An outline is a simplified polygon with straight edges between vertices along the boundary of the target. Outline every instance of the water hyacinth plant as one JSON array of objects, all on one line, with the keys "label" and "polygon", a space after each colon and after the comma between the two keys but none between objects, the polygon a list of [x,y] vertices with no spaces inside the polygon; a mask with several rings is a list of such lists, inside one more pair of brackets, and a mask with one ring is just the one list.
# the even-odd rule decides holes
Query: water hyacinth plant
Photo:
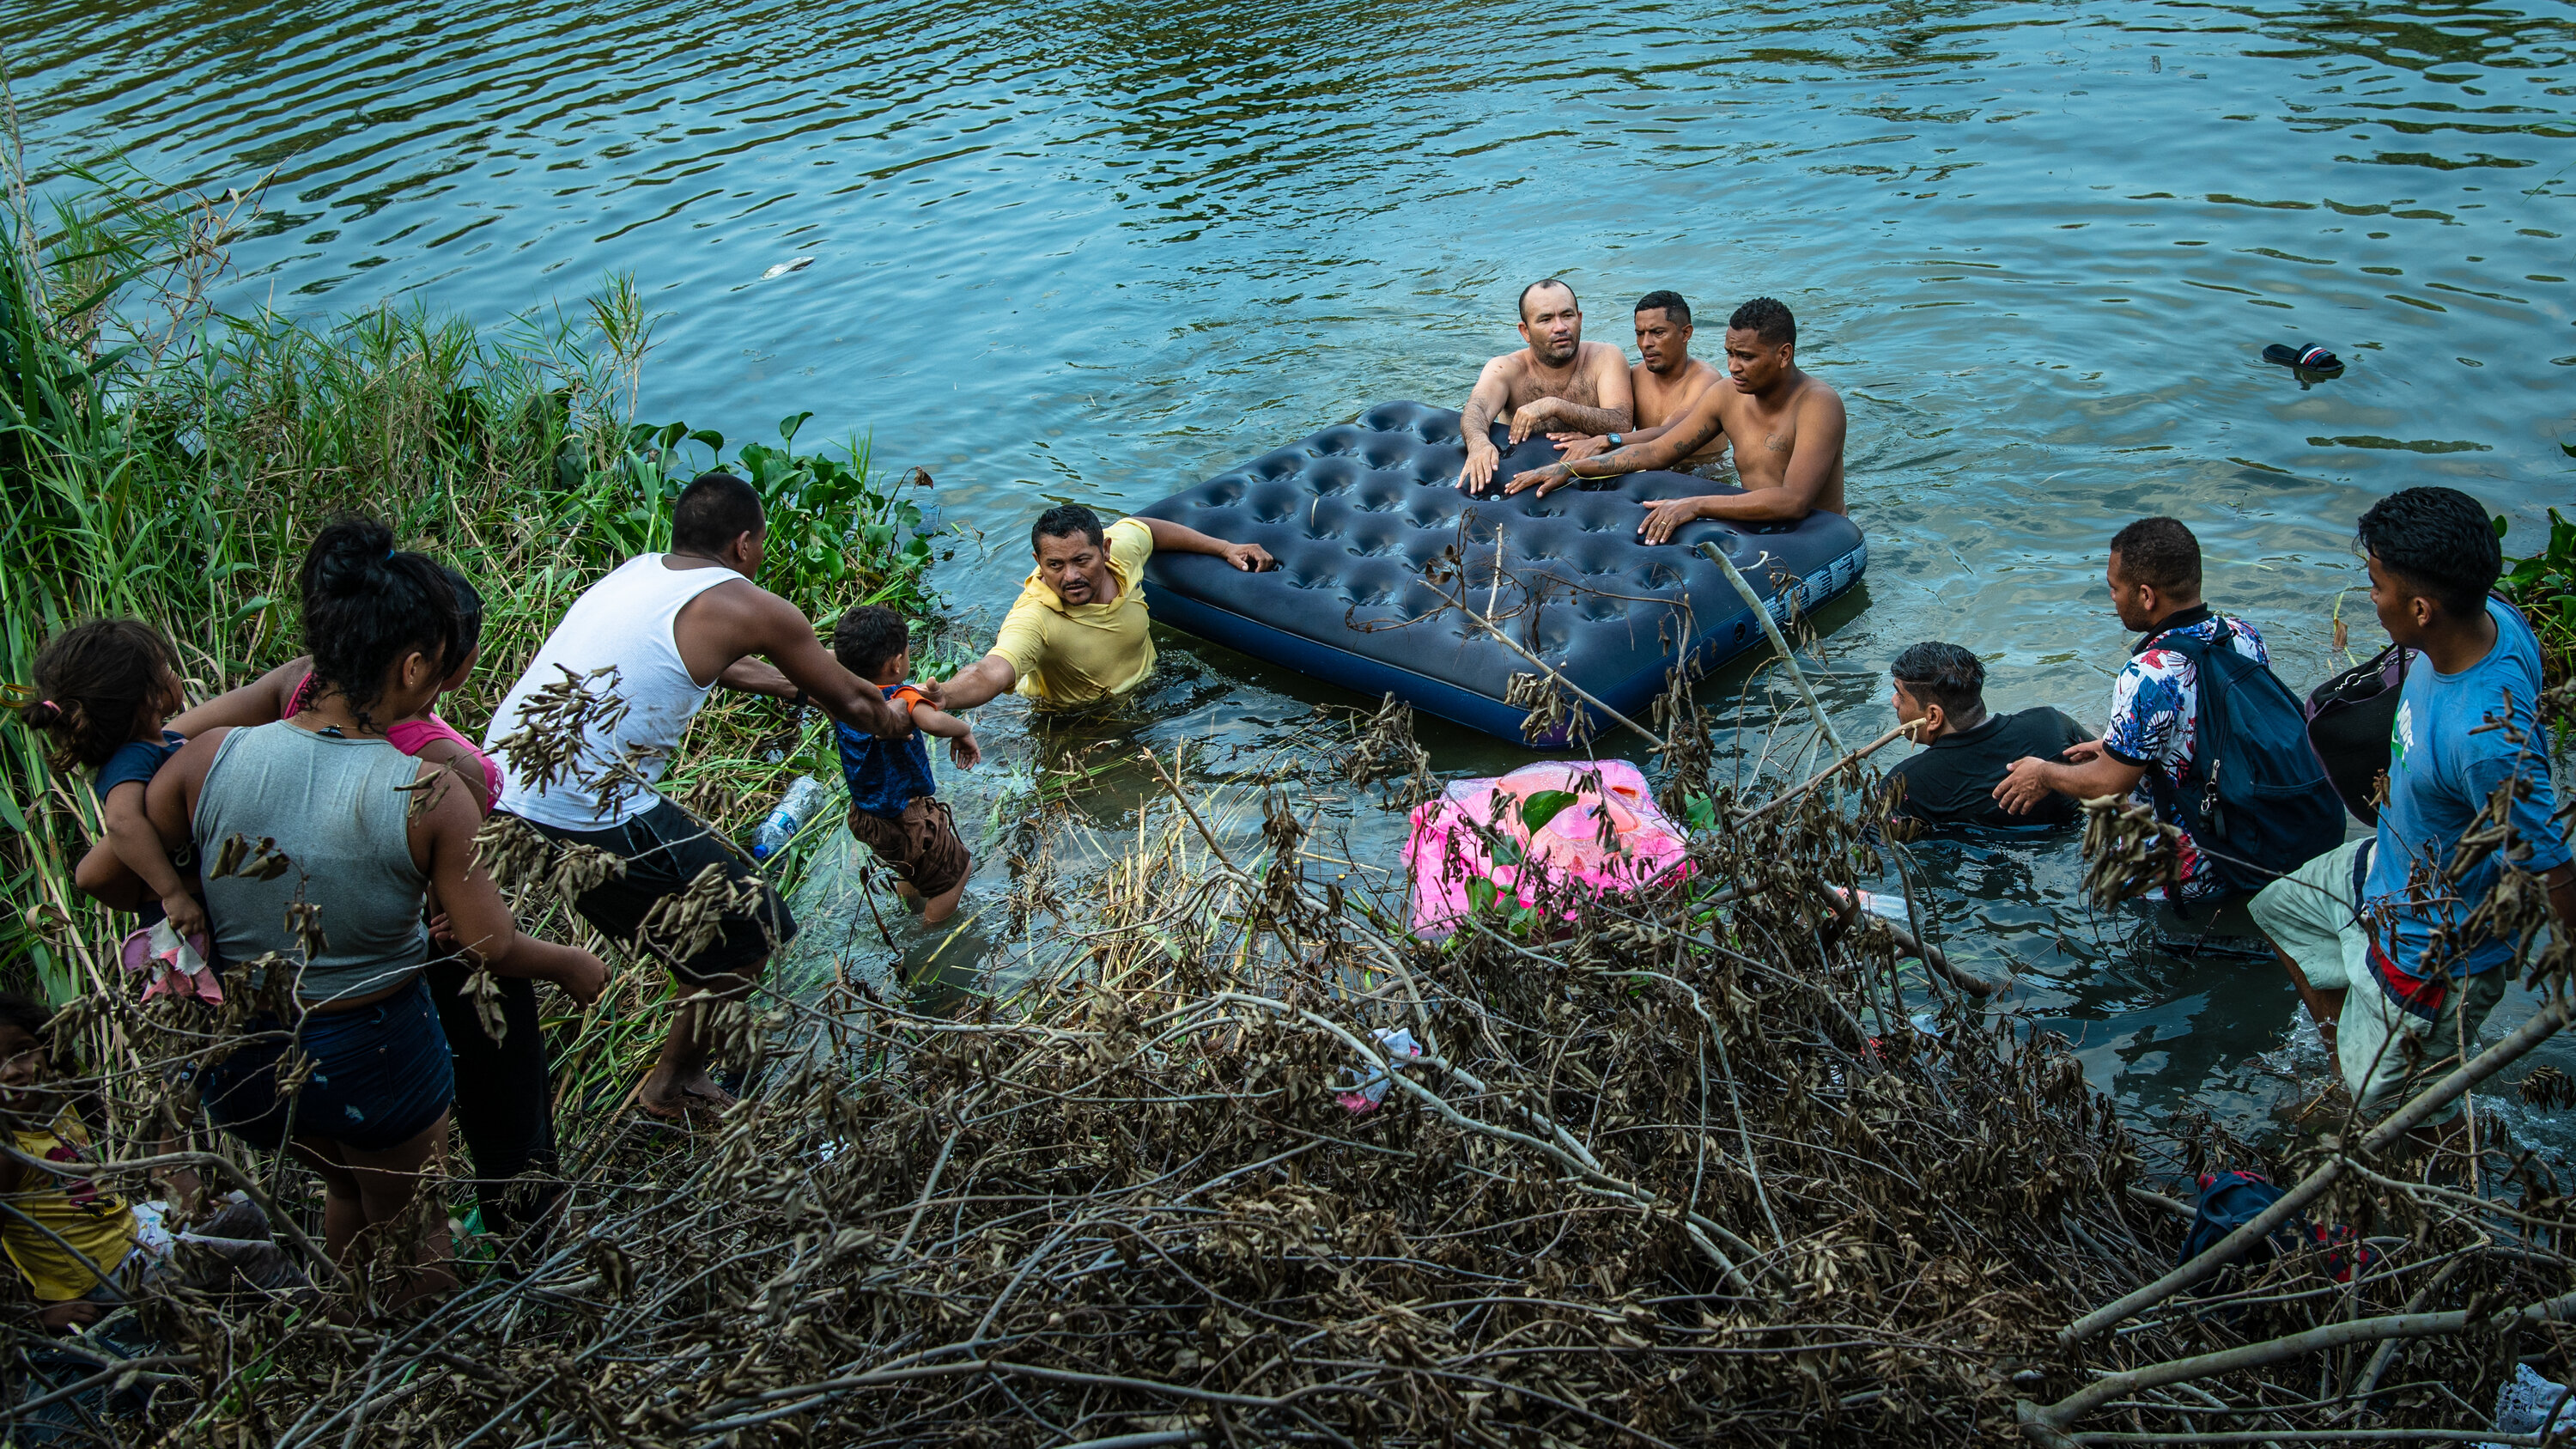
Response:
[{"label": "water hyacinth plant", "polygon": [[[2544,546],[2530,557],[2506,557],[2507,569],[2498,589],[2524,609],[2542,643],[2545,683],[2553,688],[2566,683],[2576,671],[2576,524],[2566,520],[2555,507],[2548,510],[2549,530]],[[2499,537],[2505,536],[2507,521],[2501,517],[2496,520]]]}]

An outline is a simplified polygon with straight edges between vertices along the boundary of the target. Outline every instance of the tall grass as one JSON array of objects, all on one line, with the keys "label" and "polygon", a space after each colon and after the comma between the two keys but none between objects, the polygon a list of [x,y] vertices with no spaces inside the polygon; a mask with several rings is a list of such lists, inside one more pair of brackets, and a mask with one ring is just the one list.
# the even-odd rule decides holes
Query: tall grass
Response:
[{"label": "tall grass", "polygon": [[[62,212],[40,233],[22,212],[0,238],[0,681],[23,686],[44,639],[81,618],[128,614],[155,623],[180,647],[192,698],[209,696],[301,652],[293,575],[307,541],[332,515],[363,510],[469,576],[488,601],[483,661],[476,680],[441,704],[451,721],[474,732],[574,595],[626,557],[667,543],[670,500],[695,472],[722,465],[751,478],[770,507],[769,569],[762,580],[822,622],[865,600],[927,614],[931,532],[911,479],[892,483],[871,468],[866,443],[799,451],[800,415],[782,421],[777,440],[734,447],[712,430],[637,422],[632,415],[653,325],[630,278],[614,277],[579,307],[535,310],[492,332],[419,308],[376,308],[330,322],[216,314],[202,303],[225,225],[212,209],[143,203],[113,190]],[[57,1000],[104,987],[122,920],[78,897],[69,873],[98,827],[86,783],[49,772],[42,740],[13,722],[0,729],[0,875],[13,908],[0,923],[0,972]],[[761,808],[784,774],[828,767],[829,735],[763,700],[712,706],[670,770],[671,787],[730,829]]]}]

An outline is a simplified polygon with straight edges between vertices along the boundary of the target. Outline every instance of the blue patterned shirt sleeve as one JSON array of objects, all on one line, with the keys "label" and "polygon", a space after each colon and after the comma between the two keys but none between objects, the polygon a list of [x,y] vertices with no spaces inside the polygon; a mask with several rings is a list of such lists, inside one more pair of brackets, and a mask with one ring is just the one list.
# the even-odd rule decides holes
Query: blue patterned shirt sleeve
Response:
[{"label": "blue patterned shirt sleeve", "polygon": [[2149,766],[2167,761],[2189,728],[2191,699],[2183,673],[2190,666],[2181,656],[2162,650],[2148,650],[2127,662],[2114,685],[2109,721],[2102,736],[2104,751],[2128,765]]}]

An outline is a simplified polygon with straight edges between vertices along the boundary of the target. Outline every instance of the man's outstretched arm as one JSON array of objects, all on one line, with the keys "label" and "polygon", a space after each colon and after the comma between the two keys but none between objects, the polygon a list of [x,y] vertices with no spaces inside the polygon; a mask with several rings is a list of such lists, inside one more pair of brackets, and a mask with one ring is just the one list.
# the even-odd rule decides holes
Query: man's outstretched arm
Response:
[{"label": "man's outstretched arm", "polygon": [[1271,566],[1274,561],[1271,555],[1258,544],[1232,543],[1170,521],[1150,518],[1139,518],[1149,531],[1155,551],[1198,553],[1221,557],[1241,571],[1260,571]]},{"label": "man's outstretched arm", "polygon": [[1505,491],[1512,494],[1535,486],[1543,496],[1570,481],[1608,478],[1635,472],[1666,468],[1693,454],[1724,429],[1716,388],[1704,390],[1687,411],[1662,427],[1654,438],[1633,442],[1593,458],[1555,463],[1514,476]]},{"label": "man's outstretched arm", "polygon": [[1800,404],[1797,439],[1782,485],[1727,495],[1708,495],[1650,503],[1638,530],[1642,542],[1663,543],[1678,527],[1696,519],[1718,519],[1748,522],[1796,522],[1813,512],[1842,455],[1847,419],[1839,398],[1828,392]]},{"label": "man's outstretched arm", "polygon": [[980,660],[941,682],[934,693],[939,708],[952,713],[981,705],[1015,688],[1018,676],[1017,669],[1008,658],[998,653],[989,653]]},{"label": "man's outstretched arm", "polygon": [[2105,750],[2098,739],[2071,746],[2058,761],[2031,756],[2015,760],[1992,793],[1994,799],[2012,814],[2027,814],[2054,793],[2081,800],[2105,796],[2126,797],[2145,774],[2145,766],[2124,761]]},{"label": "man's outstretched arm", "polygon": [[[880,690],[849,672],[820,643],[810,621],[787,600],[760,590],[755,598],[745,601],[748,653],[766,657],[786,680],[839,721],[882,738],[901,738],[913,727],[908,712],[889,703]],[[774,692],[758,686],[769,682],[755,671],[747,682],[760,693]],[[730,684],[736,672],[730,667],[718,679]]]},{"label": "man's outstretched arm", "polygon": [[760,658],[747,656],[724,669],[716,683],[728,689],[780,699],[794,699],[799,688],[777,667]]}]

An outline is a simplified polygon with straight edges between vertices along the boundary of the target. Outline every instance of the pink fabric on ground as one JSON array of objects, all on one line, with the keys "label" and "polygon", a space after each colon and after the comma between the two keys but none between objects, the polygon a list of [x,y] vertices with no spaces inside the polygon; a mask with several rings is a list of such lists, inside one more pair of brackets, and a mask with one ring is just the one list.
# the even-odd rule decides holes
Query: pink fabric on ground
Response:
[{"label": "pink fabric on ground", "polygon": [[481,768],[485,784],[484,807],[487,813],[497,805],[503,791],[504,779],[501,766],[433,712],[427,720],[400,720],[387,728],[386,739],[402,753],[417,757],[428,744],[441,740],[452,741]]},{"label": "pink fabric on ground", "polygon": [[[1684,831],[1656,808],[1641,772],[1627,761],[1610,760],[1593,763],[1541,763],[1505,775],[1451,782],[1441,797],[1415,808],[1404,857],[1412,882],[1412,926],[1416,936],[1443,939],[1471,909],[1469,884],[1478,877],[1492,881],[1501,897],[1523,906],[1533,905],[1540,885],[1571,880],[1605,894],[1625,893],[1687,870]],[[1522,802],[1541,791],[1565,791],[1577,797],[1533,836],[1522,822]],[[1486,833],[1498,833],[1522,854],[1527,864],[1496,862]]]}]

